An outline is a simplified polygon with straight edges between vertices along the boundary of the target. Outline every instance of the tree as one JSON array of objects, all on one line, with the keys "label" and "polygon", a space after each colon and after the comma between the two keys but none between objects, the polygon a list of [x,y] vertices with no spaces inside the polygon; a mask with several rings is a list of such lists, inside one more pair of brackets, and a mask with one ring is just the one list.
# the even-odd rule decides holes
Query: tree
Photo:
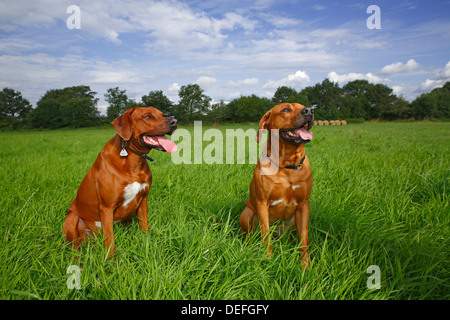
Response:
[{"label": "tree", "polygon": [[395,102],[397,97],[393,94],[393,90],[387,86],[382,84],[371,84],[368,90],[365,94],[367,98],[371,105],[371,109],[369,115],[370,119],[377,118],[388,119],[392,119],[391,114],[392,114],[391,110]]},{"label": "tree", "polygon": [[160,90],[158,91],[150,91],[148,95],[146,95],[142,96],[142,102],[144,106],[152,106],[158,109],[166,115],[172,115],[173,111],[173,103],[162,93],[164,92]]},{"label": "tree", "polygon": [[56,89],[48,90],[44,96],[38,101],[37,106],[30,114],[30,120],[32,127],[39,128],[47,128],[54,129],[69,126],[73,127],[86,126],[97,124],[99,119],[99,113],[97,108],[98,98],[95,97],[96,92],[91,91],[90,86],[75,86],[62,89]]},{"label": "tree", "polygon": [[367,97],[369,92],[374,85],[370,83],[366,80],[355,80],[350,82],[343,86],[344,103],[345,107],[343,108],[348,108],[350,112],[349,116],[344,116],[341,118],[363,118],[367,120],[372,119],[375,114],[373,110],[373,106]]},{"label": "tree", "polygon": [[384,110],[381,116],[383,119],[391,121],[397,119],[406,119],[412,116],[412,110],[409,103],[405,100],[401,98],[395,96],[394,100],[390,106]]},{"label": "tree", "polygon": [[350,97],[356,98],[362,95],[366,95],[366,94],[369,90],[369,88],[374,84],[370,84],[367,80],[356,80],[349,82],[343,86],[343,94],[347,96],[352,96]]},{"label": "tree", "polygon": [[418,97],[413,101],[411,105],[412,113],[415,118],[420,120],[425,119],[450,119],[450,82],[447,82],[443,87],[435,89],[428,93],[423,94]]},{"label": "tree", "polygon": [[290,102],[291,103],[299,103],[303,105],[308,107],[312,105],[310,103],[309,101],[305,96],[298,92],[294,89],[286,86],[280,86],[282,87],[278,87],[272,99],[272,101],[276,103],[277,104]]},{"label": "tree", "polygon": [[227,106],[225,114],[225,118],[229,121],[236,122],[258,122],[265,113],[275,105],[276,103],[267,98],[261,98],[253,94],[254,95],[248,96],[242,96],[231,101]]},{"label": "tree", "polygon": [[92,100],[86,97],[84,98],[74,99],[68,100],[62,104],[61,108],[61,112],[62,122],[64,126],[79,127],[88,127],[97,125],[100,113],[92,102]]},{"label": "tree", "polygon": [[294,102],[289,100],[297,95],[297,91],[295,89],[285,86],[280,86],[282,87],[278,87],[272,99],[272,101],[276,103],[277,104],[288,102]]},{"label": "tree", "polygon": [[365,95],[362,93],[358,93],[357,96],[349,95],[345,95],[343,98],[343,105],[340,111],[340,119],[357,118],[362,118],[367,119],[367,113],[371,108],[371,106]]},{"label": "tree", "polygon": [[178,94],[180,99],[178,104],[175,109],[175,115],[178,120],[183,121],[194,121],[194,115],[196,115],[207,113],[211,98],[204,94],[204,92],[198,84],[190,84],[181,87]]},{"label": "tree", "polygon": [[128,103],[128,97],[126,94],[126,90],[121,90],[117,87],[107,89],[107,93],[104,95],[105,99],[109,104],[107,111],[107,118],[111,121],[124,113],[128,108],[127,101]]},{"label": "tree", "polygon": [[435,97],[435,103],[433,106],[431,114],[432,114],[432,118],[441,119],[450,119],[450,82],[447,82],[442,88],[438,88],[433,90],[430,94]]},{"label": "tree", "polygon": [[45,99],[41,98],[38,102],[36,107],[30,115],[30,120],[32,128],[41,128],[56,129],[60,128],[64,126],[62,119],[62,116],[60,108],[60,104],[57,99],[49,98]]},{"label": "tree", "polygon": [[210,121],[214,123],[218,123],[226,121],[226,111],[227,105],[222,99],[219,103],[215,103],[211,105],[211,109],[208,113],[207,119]]},{"label": "tree", "polygon": [[9,127],[16,128],[23,124],[32,108],[31,104],[28,100],[23,98],[21,92],[8,88],[4,88],[0,93],[0,127],[11,126]]},{"label": "tree", "polygon": [[98,98],[95,98],[96,92],[91,91],[90,86],[73,86],[71,87],[67,87],[63,89],[52,89],[47,91],[45,95],[40,100],[53,99],[57,100],[61,102],[66,101],[70,99],[89,98],[94,102],[98,102]]},{"label": "tree", "polygon": [[306,97],[313,107],[314,109],[316,119],[337,119],[339,111],[342,106],[343,102],[342,97],[342,90],[337,83],[331,82],[327,77],[321,84],[317,84],[313,87],[308,87],[302,90],[300,94]]}]

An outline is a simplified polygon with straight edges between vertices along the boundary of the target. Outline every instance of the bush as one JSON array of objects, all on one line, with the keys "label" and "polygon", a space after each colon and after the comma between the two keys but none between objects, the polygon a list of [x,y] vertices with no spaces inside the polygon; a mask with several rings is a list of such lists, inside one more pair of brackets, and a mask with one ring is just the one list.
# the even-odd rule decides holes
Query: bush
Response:
[{"label": "bush", "polygon": [[346,123],[351,124],[360,123],[364,123],[364,118],[350,118],[345,120],[348,122]]}]

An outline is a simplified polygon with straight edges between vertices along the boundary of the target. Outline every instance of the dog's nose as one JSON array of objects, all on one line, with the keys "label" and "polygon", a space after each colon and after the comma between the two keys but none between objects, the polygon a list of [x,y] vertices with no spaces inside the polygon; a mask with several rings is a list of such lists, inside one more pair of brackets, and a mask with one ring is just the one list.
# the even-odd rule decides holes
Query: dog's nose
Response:
[{"label": "dog's nose", "polygon": [[304,108],[301,112],[302,115],[306,116],[310,116],[314,113],[312,108]]},{"label": "dog's nose", "polygon": [[168,121],[169,128],[170,127],[176,127],[177,125],[177,119],[173,118],[170,118]]}]

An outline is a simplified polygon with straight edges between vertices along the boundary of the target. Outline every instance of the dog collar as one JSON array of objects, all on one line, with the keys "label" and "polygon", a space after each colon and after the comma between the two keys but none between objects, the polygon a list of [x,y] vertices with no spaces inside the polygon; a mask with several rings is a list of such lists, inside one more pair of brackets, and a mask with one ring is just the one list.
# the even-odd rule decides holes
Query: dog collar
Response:
[{"label": "dog collar", "polygon": [[131,151],[140,156],[146,159],[151,161],[154,165],[154,160],[146,154],[145,153],[141,153],[136,150],[132,148],[128,145],[127,141],[125,141],[122,137],[122,149],[120,153],[121,156],[125,156],[125,158],[128,154],[125,149],[126,148],[127,148]]},{"label": "dog collar", "polygon": [[302,170],[303,168],[303,163],[306,157],[306,154],[305,154],[300,161],[301,162],[297,165],[289,165],[284,168],[290,169],[294,169],[298,171]]},{"label": "dog collar", "polygon": [[[305,154],[300,161],[301,162],[297,165],[289,165],[283,168],[290,169],[295,169],[293,170],[301,171],[303,168],[303,163],[306,157],[306,154]],[[268,155],[267,153],[263,152],[262,151],[262,156],[264,156],[268,158],[272,163],[276,164]]]}]

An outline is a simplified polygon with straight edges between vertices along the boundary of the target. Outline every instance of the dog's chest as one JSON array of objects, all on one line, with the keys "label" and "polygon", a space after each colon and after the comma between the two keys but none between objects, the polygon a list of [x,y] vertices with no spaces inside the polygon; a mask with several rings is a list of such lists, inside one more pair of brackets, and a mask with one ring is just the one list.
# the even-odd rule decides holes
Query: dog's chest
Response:
[{"label": "dog's chest", "polygon": [[287,183],[283,184],[277,184],[271,191],[269,196],[270,204],[270,208],[278,205],[289,206],[298,206],[302,200],[304,196],[304,187],[302,187],[302,184],[296,184]]},{"label": "dog's chest", "polygon": [[146,183],[133,182],[133,183],[127,185],[124,189],[124,195],[123,193],[124,200],[122,205],[123,207],[127,207],[137,196],[140,192],[144,191],[150,186]]},{"label": "dog's chest", "polygon": [[297,207],[301,205],[306,196],[306,184],[302,183],[298,183],[287,181],[281,181],[273,186],[269,194],[269,212],[271,219],[276,220],[282,219],[286,220],[290,218],[294,214]]},{"label": "dog's chest", "polygon": [[125,186],[122,191],[122,200],[119,205],[115,211],[114,216],[114,221],[120,221],[124,220],[129,219],[131,215],[135,213],[139,207],[143,199],[147,194],[149,190],[149,184],[144,182],[145,183],[137,182],[133,182],[126,185]]}]

